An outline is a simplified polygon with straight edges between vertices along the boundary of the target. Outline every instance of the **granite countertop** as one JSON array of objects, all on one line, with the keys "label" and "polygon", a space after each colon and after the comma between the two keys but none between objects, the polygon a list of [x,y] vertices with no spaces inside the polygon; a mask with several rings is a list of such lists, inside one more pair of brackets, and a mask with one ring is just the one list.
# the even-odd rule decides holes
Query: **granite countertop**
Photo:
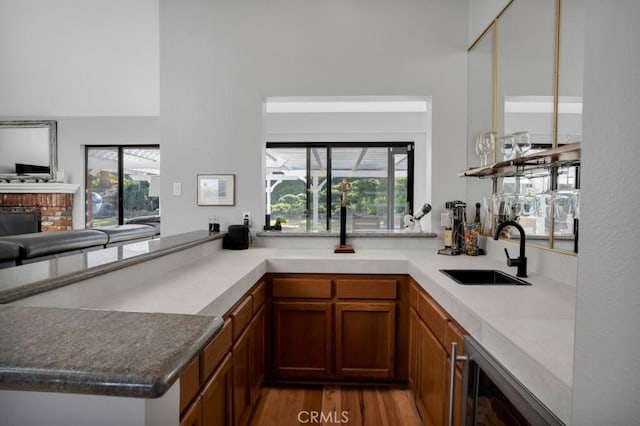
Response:
[{"label": "granite countertop", "polygon": [[221,327],[222,319],[216,316],[123,312],[99,310],[9,306],[0,306],[0,389],[82,393],[145,398],[155,398],[163,395],[178,378],[182,371]]}]

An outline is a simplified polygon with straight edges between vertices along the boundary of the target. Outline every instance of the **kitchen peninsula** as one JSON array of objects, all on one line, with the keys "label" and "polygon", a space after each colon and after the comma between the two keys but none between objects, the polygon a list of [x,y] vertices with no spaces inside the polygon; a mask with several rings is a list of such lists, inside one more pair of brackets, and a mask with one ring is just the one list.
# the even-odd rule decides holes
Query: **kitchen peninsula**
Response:
[{"label": "kitchen peninsula", "polygon": [[[223,316],[267,274],[395,274],[408,275],[465,329],[500,361],[562,420],[568,422],[571,410],[571,397],[575,287],[546,277],[532,269],[529,279],[531,286],[461,286],[442,274],[440,268],[494,268],[508,271],[503,261],[486,256],[438,256],[433,249],[409,250],[360,249],[354,254],[345,255],[322,249],[277,249],[265,247],[239,251],[222,250],[220,240],[211,240],[164,256],[98,275],[40,294],[14,301],[11,305],[47,308],[96,309],[123,313],[139,312],[207,316]],[[171,388],[163,399],[177,392]],[[7,389],[7,385],[0,381],[0,388]],[[73,394],[60,396],[71,398]]]}]

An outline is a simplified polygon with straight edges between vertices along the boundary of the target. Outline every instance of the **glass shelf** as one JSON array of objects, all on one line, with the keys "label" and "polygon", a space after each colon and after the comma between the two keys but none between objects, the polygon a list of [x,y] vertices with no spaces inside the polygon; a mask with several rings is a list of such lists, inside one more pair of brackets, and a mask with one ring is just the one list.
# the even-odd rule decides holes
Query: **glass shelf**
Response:
[{"label": "glass shelf", "polygon": [[458,177],[467,177],[490,178],[522,176],[537,169],[549,169],[557,167],[579,165],[580,163],[581,142],[566,143],[556,148],[554,148],[540,151],[513,159],[499,162],[483,167],[472,168],[458,173]]}]

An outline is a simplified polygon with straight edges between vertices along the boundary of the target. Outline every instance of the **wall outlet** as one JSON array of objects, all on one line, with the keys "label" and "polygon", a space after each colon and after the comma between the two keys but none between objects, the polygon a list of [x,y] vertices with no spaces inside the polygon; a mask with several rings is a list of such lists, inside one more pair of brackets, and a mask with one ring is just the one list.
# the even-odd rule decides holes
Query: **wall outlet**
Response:
[{"label": "wall outlet", "polygon": [[242,216],[243,224],[251,226],[251,216],[250,212],[246,211],[244,211],[243,213],[242,211]]}]

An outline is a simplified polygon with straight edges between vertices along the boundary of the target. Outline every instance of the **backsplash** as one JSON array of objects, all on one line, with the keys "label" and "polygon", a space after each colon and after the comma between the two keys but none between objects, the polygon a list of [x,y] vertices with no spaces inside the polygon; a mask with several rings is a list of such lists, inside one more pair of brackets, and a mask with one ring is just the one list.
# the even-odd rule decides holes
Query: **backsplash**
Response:
[{"label": "backsplash", "polygon": [[[550,250],[527,245],[526,248],[526,255],[528,263],[528,271],[529,275],[541,275],[574,287],[576,286],[577,278],[577,256],[569,254],[560,253]],[[496,241],[491,238],[483,237],[482,245],[491,259],[504,262],[504,272],[515,272],[515,268],[506,267],[506,257],[504,251],[506,247],[512,257],[517,257],[519,247],[517,242],[513,242],[501,240]]]}]

